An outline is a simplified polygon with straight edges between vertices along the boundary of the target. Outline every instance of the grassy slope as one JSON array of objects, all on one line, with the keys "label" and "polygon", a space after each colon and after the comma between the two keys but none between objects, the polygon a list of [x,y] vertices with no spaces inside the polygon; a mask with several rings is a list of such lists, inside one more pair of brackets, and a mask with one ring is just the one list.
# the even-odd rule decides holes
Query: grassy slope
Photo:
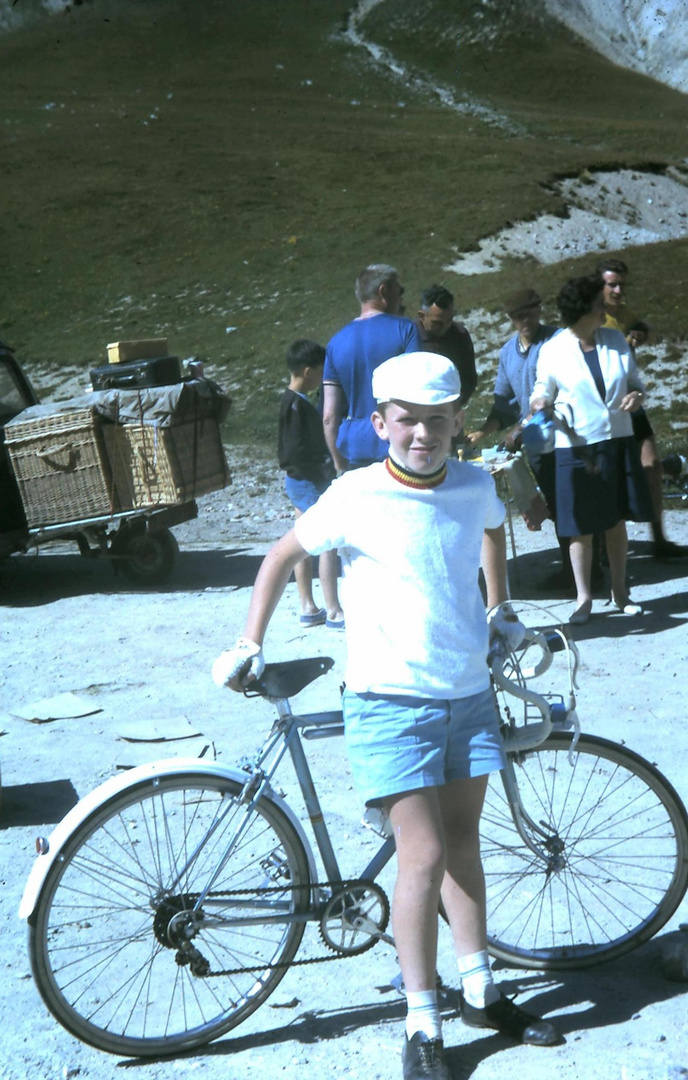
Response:
[{"label": "grassy slope", "polygon": [[[2,304],[0,331],[29,363],[103,363],[106,341],[166,333],[175,352],[206,358],[221,371],[236,400],[230,429],[237,440],[272,443],[284,348],[297,335],[324,340],[354,313],[353,278],[367,262],[384,260],[400,265],[413,311],[420,288],[441,276],[459,294],[461,306],[497,308],[504,293],[524,280],[524,268],[511,266],[499,274],[460,279],[441,272],[454,246],[465,247],[511,220],[552,209],[556,201],[542,186],[551,176],[606,162],[671,161],[685,150],[685,96],[609,64],[560,30],[527,21],[519,5],[497,4],[502,26],[499,46],[456,45],[456,26],[472,30],[489,7],[457,0],[387,1],[368,19],[367,32],[415,66],[506,111],[525,130],[522,138],[454,114],[369,67],[361,56],[332,34],[343,25],[347,4],[338,0],[122,0],[53,20],[43,27],[0,39],[0,133],[3,139]],[[673,336],[685,336],[688,244],[675,243],[631,253],[635,304]],[[589,265],[587,259],[550,269],[528,267],[528,281],[551,298],[566,275]]]}]

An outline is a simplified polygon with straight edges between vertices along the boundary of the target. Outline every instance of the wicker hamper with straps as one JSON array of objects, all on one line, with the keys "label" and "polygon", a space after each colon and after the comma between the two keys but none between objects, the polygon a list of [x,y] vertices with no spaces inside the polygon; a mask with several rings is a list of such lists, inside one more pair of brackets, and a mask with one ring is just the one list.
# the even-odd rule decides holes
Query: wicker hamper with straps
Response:
[{"label": "wicker hamper with straps", "polygon": [[18,484],[28,525],[35,527],[107,515],[120,509],[119,502],[103,440],[101,422],[90,407],[9,423],[5,428],[5,441],[12,468]]},{"label": "wicker hamper with straps", "polygon": [[138,509],[184,502],[225,486],[231,481],[217,421],[208,417],[202,420],[165,427],[151,424],[108,424],[103,427],[108,456],[117,490],[124,509]]}]

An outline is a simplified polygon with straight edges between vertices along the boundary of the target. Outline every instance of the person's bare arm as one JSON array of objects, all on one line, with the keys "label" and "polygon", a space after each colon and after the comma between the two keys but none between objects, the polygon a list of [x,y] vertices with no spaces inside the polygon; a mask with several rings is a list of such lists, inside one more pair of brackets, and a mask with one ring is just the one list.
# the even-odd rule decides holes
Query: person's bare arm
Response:
[{"label": "person's bare arm", "polygon": [[497,420],[489,417],[481,428],[467,434],[465,438],[467,443],[471,446],[475,446],[479,442],[488,435],[495,431],[499,430],[499,424]]},{"label": "person's bare arm", "polygon": [[308,554],[299,542],[293,529],[273,546],[264,558],[255,581],[243,636],[258,645],[262,645],[269,622],[285,589],[294,568]]},{"label": "person's bare arm", "polygon": [[265,667],[262,646],[265,633],[271,617],[283,593],[293,568],[308,554],[297,540],[293,529],[269,551],[260,567],[252,595],[243,636],[239,637],[232,648],[223,651],[213,664],[212,677],[218,686],[225,686],[239,692],[261,675]]},{"label": "person's bare arm", "polygon": [[325,440],[337,472],[344,472],[348,467],[348,462],[341,454],[337,448],[337,439],[340,426],[347,410],[346,398],[342,389],[337,383],[323,383],[323,427]]},{"label": "person's bare arm", "polygon": [[504,526],[501,525],[495,529],[485,529],[482,542],[481,563],[486,585],[488,610],[507,600],[507,577],[506,540]]}]

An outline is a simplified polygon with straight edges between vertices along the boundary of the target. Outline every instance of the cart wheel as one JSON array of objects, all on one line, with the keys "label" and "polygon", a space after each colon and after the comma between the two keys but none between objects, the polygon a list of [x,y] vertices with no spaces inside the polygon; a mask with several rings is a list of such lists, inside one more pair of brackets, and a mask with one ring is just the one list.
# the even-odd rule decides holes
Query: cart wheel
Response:
[{"label": "cart wheel", "polygon": [[137,584],[148,586],[160,584],[168,579],[173,570],[178,550],[178,545],[172,533],[165,528],[152,532],[144,530],[132,530],[128,528],[119,532],[113,547],[113,561],[116,570],[120,569],[129,579]]}]

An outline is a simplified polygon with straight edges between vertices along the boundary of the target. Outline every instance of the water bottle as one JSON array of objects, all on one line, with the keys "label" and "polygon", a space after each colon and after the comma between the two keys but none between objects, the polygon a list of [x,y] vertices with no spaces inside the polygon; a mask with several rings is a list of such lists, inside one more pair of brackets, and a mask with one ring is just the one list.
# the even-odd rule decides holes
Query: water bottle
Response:
[{"label": "water bottle", "polygon": [[554,446],[554,424],[545,411],[541,410],[536,413],[522,429],[521,436],[522,445],[526,449],[530,456],[534,456],[553,452]]}]

